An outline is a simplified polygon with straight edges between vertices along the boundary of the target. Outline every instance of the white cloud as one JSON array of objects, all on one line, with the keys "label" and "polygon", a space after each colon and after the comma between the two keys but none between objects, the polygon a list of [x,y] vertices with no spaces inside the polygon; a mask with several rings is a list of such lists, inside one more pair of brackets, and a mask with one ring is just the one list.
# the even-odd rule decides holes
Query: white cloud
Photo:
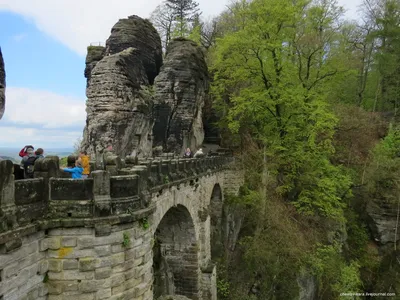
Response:
[{"label": "white cloud", "polygon": [[22,147],[27,144],[31,144],[46,148],[72,147],[78,138],[82,137],[83,130],[86,118],[85,105],[84,99],[56,94],[48,91],[34,90],[25,88],[11,87],[7,87],[6,92],[6,108],[5,113],[0,123],[0,147]]},{"label": "white cloud", "polygon": [[[134,14],[144,18],[147,18],[157,5],[161,3],[161,0],[114,0],[112,1],[100,0],[0,0],[0,10],[5,10],[20,14],[33,21],[39,29],[67,46],[74,51],[82,55],[86,55],[86,47],[92,42],[105,42],[109,35],[112,27],[118,20]],[[225,8],[229,0],[198,0],[204,15],[216,15]]]},{"label": "white cloud", "polygon": [[56,128],[77,127],[83,127],[86,119],[85,104],[85,100],[73,97],[60,95],[48,91],[34,90],[25,88],[11,87],[7,87],[6,92],[6,109],[2,121],[21,125],[28,125],[31,127]]},{"label": "white cloud", "polygon": [[[82,131],[73,131],[55,130],[32,128],[22,128],[10,126],[0,126],[0,133],[1,147],[13,147],[21,148],[25,145],[34,145],[36,149],[37,147],[48,148],[57,148],[72,147],[79,137],[80,138],[82,135]],[[0,149],[1,154],[1,148]]]}]

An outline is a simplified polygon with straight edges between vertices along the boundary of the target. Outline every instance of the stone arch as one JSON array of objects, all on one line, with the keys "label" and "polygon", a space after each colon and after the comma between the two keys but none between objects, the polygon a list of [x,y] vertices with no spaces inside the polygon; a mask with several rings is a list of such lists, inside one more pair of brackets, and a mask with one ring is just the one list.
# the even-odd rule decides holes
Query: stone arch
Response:
[{"label": "stone arch", "polygon": [[223,208],[223,197],[222,190],[219,184],[215,184],[211,195],[210,204],[210,231],[211,253],[211,259],[213,260],[217,257],[219,257],[223,250],[223,237],[222,230]]},{"label": "stone arch", "polygon": [[183,295],[195,300],[199,298],[199,272],[198,247],[194,222],[189,212],[185,206],[181,205],[177,205],[169,209],[163,217],[157,227],[154,234],[153,259],[153,274],[154,278],[153,287],[154,300],[163,295]]}]

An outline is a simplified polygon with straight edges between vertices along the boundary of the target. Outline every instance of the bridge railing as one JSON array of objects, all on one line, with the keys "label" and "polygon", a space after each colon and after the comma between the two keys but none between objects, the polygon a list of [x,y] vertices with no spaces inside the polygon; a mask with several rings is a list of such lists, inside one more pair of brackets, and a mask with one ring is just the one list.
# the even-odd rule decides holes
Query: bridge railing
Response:
[{"label": "bridge railing", "polygon": [[105,47],[105,43],[103,42],[92,42],[91,41],[90,46],[100,46]]},{"label": "bridge railing", "polygon": [[113,217],[122,218],[139,215],[142,210],[149,208],[152,193],[179,183],[192,180],[210,173],[220,170],[234,158],[221,156],[196,159],[174,159],[163,157],[138,161],[129,156],[124,161],[115,156],[109,156],[105,161],[103,168],[92,172],[90,178],[77,180],[61,177],[58,157],[49,157],[35,161],[35,179],[14,180],[14,164],[10,161],[0,161],[0,244],[4,243],[15,237],[15,231],[24,226],[30,226],[30,228],[42,228],[50,226],[70,226],[87,222],[99,222],[100,219]]}]

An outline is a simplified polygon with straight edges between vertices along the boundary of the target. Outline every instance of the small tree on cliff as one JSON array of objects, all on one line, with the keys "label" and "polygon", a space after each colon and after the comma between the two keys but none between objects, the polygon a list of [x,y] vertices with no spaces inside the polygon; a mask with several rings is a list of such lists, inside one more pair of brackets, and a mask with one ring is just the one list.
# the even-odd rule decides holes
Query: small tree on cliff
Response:
[{"label": "small tree on cliff", "polygon": [[192,23],[196,17],[199,13],[198,3],[192,0],[166,0],[166,6],[171,9],[175,20],[177,23],[175,30],[175,34],[179,36],[184,37],[188,35],[189,31],[188,24]]}]

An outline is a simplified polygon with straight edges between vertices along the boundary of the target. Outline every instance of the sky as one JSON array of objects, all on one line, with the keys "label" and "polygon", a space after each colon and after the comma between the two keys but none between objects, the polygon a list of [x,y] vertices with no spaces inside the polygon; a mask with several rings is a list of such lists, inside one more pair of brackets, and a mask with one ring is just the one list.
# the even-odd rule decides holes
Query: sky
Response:
[{"label": "sky", "polygon": [[[0,147],[22,147],[28,144],[44,148],[57,148],[72,147],[82,134],[86,119],[85,104],[86,99],[85,94],[86,81],[84,75],[86,48],[92,43],[105,42],[113,25],[120,19],[133,14],[146,18],[162,0],[0,0],[0,42],[6,69],[6,108],[4,116],[0,121]],[[230,0],[197,0],[205,17],[217,16],[228,4]],[[362,0],[337,0],[347,10],[346,17],[357,20],[357,8]]]}]

